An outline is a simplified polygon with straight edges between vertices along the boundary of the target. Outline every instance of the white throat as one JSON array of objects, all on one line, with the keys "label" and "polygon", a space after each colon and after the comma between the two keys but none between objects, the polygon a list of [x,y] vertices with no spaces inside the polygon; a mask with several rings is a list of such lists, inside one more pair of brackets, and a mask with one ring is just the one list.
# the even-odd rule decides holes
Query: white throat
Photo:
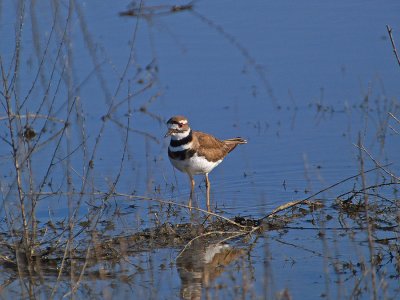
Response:
[{"label": "white throat", "polygon": [[180,140],[186,138],[190,133],[190,127],[189,129],[183,132],[179,133],[174,133],[172,136],[171,134],[171,139],[174,140]]}]

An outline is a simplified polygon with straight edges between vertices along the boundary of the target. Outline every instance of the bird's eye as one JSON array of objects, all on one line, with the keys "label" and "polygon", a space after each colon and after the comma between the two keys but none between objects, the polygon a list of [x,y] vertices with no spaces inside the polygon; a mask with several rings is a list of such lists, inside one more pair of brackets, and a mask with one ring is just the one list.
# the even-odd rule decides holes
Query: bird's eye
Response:
[{"label": "bird's eye", "polygon": [[184,124],[178,123],[179,128],[181,128],[183,125]]}]

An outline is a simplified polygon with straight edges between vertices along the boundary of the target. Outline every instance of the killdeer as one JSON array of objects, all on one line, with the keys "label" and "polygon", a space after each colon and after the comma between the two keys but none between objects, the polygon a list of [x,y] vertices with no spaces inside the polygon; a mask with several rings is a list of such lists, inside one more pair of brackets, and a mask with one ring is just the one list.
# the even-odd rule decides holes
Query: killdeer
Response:
[{"label": "killdeer", "polygon": [[164,137],[171,136],[170,143],[168,149],[168,156],[173,166],[180,171],[188,174],[190,179],[191,189],[189,202],[189,206],[191,206],[195,183],[193,175],[205,174],[207,194],[207,207],[210,211],[210,183],[208,175],[216,166],[220,164],[227,154],[231,152],[239,144],[244,144],[248,142],[240,137],[224,140],[220,140],[209,134],[192,130],[189,125],[187,118],[180,116],[174,116],[167,121],[168,130]]}]

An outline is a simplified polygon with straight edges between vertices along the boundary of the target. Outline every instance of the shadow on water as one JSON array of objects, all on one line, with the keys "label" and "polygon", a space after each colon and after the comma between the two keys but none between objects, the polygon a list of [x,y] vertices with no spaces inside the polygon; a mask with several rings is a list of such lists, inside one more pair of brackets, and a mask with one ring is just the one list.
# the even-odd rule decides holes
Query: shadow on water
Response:
[{"label": "shadow on water", "polygon": [[[302,4],[309,17],[299,23],[296,15],[287,16],[285,25],[275,18],[288,11],[284,4],[241,4],[230,8],[242,22],[232,22],[225,4],[206,4],[199,0],[183,5],[148,5],[145,1],[126,7],[110,7],[108,3],[79,3],[71,0],[68,4],[20,1],[3,3],[0,30],[5,42],[0,44],[1,91],[0,136],[1,191],[0,220],[0,293],[2,297],[35,298],[180,298],[187,299],[240,298],[244,299],[347,298],[396,299],[400,293],[399,186],[400,104],[392,94],[399,95],[397,71],[384,59],[375,61],[383,69],[382,75],[360,79],[355,70],[370,77],[371,57],[379,59],[384,50],[393,50],[396,31],[388,26],[390,41],[369,34],[375,29],[357,31],[357,43],[337,24],[354,25],[352,11],[336,5],[330,11],[307,2]],[[222,137],[233,133],[245,136],[249,143],[233,155],[213,175],[212,213],[203,210],[204,183],[196,187],[197,206],[190,212],[185,202],[189,194],[181,177],[172,171],[166,159],[166,144],[160,138],[165,130],[164,119],[183,111],[191,113],[198,128]],[[331,53],[333,45],[323,37],[318,37],[318,45],[307,41],[314,41],[315,23],[327,26],[321,29],[339,45],[348,44],[349,51],[336,46],[337,55],[325,55],[320,62],[316,52]],[[305,56],[296,57],[274,32],[273,22],[290,38],[285,40]],[[335,59],[341,55],[351,60],[350,67],[342,66],[338,74],[328,72],[341,64]],[[390,6],[379,9],[380,17],[395,19]],[[364,56],[356,49],[364,41],[368,41]],[[319,78],[329,83],[326,88],[314,85]],[[368,16],[375,9],[365,4],[363,15]],[[268,63],[268,73],[255,57]],[[364,26],[379,26],[368,18]],[[353,90],[361,80],[361,92]],[[340,23],[330,12],[344,18]]]}]

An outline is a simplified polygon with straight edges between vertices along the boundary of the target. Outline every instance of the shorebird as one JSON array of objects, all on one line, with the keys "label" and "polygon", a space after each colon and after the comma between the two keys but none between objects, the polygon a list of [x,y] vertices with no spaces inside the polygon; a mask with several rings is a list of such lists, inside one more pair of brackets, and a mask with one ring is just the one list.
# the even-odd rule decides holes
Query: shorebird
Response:
[{"label": "shorebird", "polygon": [[195,181],[193,176],[203,174],[205,177],[207,196],[207,207],[210,212],[210,183],[208,175],[215,167],[221,163],[228,153],[230,153],[238,144],[245,144],[248,142],[240,137],[224,140],[220,140],[212,135],[198,131],[195,131],[190,128],[187,118],[183,116],[174,116],[167,121],[168,130],[164,137],[171,136],[170,143],[168,149],[168,156],[173,166],[180,171],[185,173],[189,176],[191,187],[189,202],[190,208],[194,191]]}]

